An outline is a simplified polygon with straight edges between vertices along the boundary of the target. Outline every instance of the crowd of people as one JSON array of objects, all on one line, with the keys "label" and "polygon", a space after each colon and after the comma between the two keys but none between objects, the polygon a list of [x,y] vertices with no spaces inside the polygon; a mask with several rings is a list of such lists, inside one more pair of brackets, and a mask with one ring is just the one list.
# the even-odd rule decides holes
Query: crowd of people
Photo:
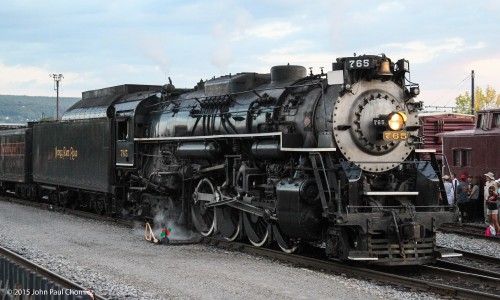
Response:
[{"label": "crowd of people", "polygon": [[500,235],[500,227],[498,215],[500,203],[500,178],[496,180],[492,171],[483,175],[485,180],[484,185],[481,176],[475,176],[462,174],[458,179],[453,172],[450,176],[444,174],[443,178],[448,205],[456,204],[461,212],[462,222],[484,222],[490,225],[495,229],[496,233]]}]

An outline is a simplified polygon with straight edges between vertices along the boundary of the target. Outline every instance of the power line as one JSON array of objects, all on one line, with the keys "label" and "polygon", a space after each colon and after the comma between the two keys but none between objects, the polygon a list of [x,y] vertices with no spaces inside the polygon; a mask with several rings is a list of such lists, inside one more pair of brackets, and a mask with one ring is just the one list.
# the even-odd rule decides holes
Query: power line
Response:
[{"label": "power line", "polygon": [[[469,74],[461,81],[453,87],[453,89],[447,92],[444,95],[437,98],[430,102],[433,104],[440,100],[446,97],[448,98],[448,94],[449,95],[454,92],[456,92],[460,86],[464,84],[465,81],[471,77],[471,75]],[[446,106],[449,104],[452,99],[450,97],[449,99],[444,106]]]},{"label": "power line", "polygon": [[[463,79],[455,88],[455,90],[457,89],[459,85],[463,85],[466,80],[470,79],[472,74],[467,75],[469,76],[465,76],[467,77]],[[451,99],[445,104],[446,106],[451,100]]]}]

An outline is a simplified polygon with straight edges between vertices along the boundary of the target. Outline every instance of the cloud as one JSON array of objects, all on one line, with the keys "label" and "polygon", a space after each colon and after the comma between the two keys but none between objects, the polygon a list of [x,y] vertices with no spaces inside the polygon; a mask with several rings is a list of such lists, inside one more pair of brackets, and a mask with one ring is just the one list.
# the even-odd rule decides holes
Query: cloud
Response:
[{"label": "cloud", "polygon": [[4,95],[5,94],[18,95],[20,90],[24,95],[40,95],[40,90],[44,90],[44,95],[55,95],[53,88],[53,78],[48,75],[53,73],[46,69],[32,66],[26,66],[20,65],[8,66],[0,62],[0,89]]},{"label": "cloud", "polygon": [[[55,73],[60,74],[59,72],[55,72],[50,68],[21,65],[16,65],[10,66],[6,65],[0,61],[0,90],[2,94],[7,95],[51,96],[56,96],[56,92],[54,89],[54,80],[51,75]],[[60,82],[59,93],[59,97],[80,97],[82,91],[91,89],[103,87],[103,82],[107,82],[110,79],[102,79],[106,77],[99,77],[92,73],[86,72],[78,73],[61,71],[63,78]]]},{"label": "cloud", "polygon": [[500,91],[500,83],[498,79],[498,71],[500,68],[500,58],[497,53],[497,57],[482,58],[478,58],[465,62],[461,66],[463,71],[465,72],[473,70],[475,71],[475,84],[484,88],[488,85],[496,89],[498,94]]},{"label": "cloud", "polygon": [[428,105],[440,105],[453,106],[458,95],[463,94],[471,89],[471,70],[475,70],[475,86],[486,89],[487,85],[500,92],[500,84],[498,80],[497,70],[500,69],[500,57],[495,51],[492,55],[485,54],[481,56],[474,55],[459,57],[449,61],[439,67],[439,72],[428,72],[426,78],[426,85],[421,87],[422,92],[419,97]]},{"label": "cloud", "polygon": [[221,75],[227,73],[228,67],[232,59],[232,52],[231,43],[228,38],[227,27],[224,23],[219,23],[214,26],[212,31],[212,35],[215,41],[216,45],[211,55],[211,63],[216,67],[217,67]]},{"label": "cloud", "polygon": [[399,1],[390,1],[392,2],[387,2],[383,3],[378,6],[377,5],[376,11],[383,13],[397,12],[404,11],[405,9],[404,5]]},{"label": "cloud", "polygon": [[318,72],[320,67],[325,67],[325,72],[330,70],[332,64],[338,56],[333,53],[318,52],[314,50],[314,45],[312,42],[301,40],[284,47],[275,48],[270,50],[268,53],[256,56],[257,60],[265,63],[269,66],[284,64],[301,65],[307,68],[313,67],[315,73]]},{"label": "cloud", "polygon": [[299,26],[295,26],[289,22],[285,22],[275,21],[264,24],[259,25],[248,30],[247,34],[252,37],[264,38],[267,39],[282,38],[293,33],[301,31],[302,28]]},{"label": "cloud", "polygon": [[453,53],[457,53],[472,49],[479,49],[485,47],[485,44],[481,42],[471,45],[467,44],[462,38],[451,38],[438,42],[431,43],[422,41],[416,41],[404,43],[392,43],[384,44],[379,47],[381,49],[393,49],[390,55],[397,57],[404,57],[411,60],[415,64],[419,64],[429,62],[440,55]]}]

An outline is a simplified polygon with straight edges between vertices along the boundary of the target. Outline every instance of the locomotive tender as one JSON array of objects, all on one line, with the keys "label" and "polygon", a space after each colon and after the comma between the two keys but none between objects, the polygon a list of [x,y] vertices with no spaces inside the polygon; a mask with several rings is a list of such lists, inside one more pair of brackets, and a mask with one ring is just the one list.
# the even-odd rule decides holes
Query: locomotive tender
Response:
[{"label": "locomotive tender", "polygon": [[[420,88],[407,79],[410,64],[404,59],[393,62],[383,54],[337,58],[330,73],[308,74],[303,66],[286,65],[272,67],[270,74],[240,73],[198,82],[194,89],[176,89],[171,83],[161,86],[126,85],[84,92],[81,100],[67,111],[60,122],[33,124],[24,130],[0,132],[1,152],[0,180],[4,190],[13,190],[25,197],[45,196],[58,204],[89,207],[98,212],[154,217],[159,214],[180,224],[194,228],[206,237],[218,233],[228,240],[247,238],[253,245],[260,246],[276,243],[284,252],[294,252],[303,242],[324,247],[328,257],[386,265],[425,264],[448,254],[436,247],[436,230],[443,222],[454,222],[457,218],[456,208],[439,206],[439,194],[444,190],[439,174],[439,167],[431,150],[420,149],[418,112],[423,104],[414,100]],[[20,179],[10,180],[9,165],[26,174]],[[26,142],[26,158],[18,146]],[[21,142],[11,138],[17,133]]]}]

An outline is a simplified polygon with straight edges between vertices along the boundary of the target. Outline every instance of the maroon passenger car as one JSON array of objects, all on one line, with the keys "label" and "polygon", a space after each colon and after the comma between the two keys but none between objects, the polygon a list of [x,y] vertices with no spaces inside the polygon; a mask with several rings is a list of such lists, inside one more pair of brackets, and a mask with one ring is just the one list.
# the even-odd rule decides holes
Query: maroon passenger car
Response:
[{"label": "maroon passenger car", "polygon": [[432,112],[430,113],[423,113],[419,114],[419,118],[421,125],[420,133],[423,137],[423,149],[435,149],[437,154],[437,159],[441,158],[442,150],[442,137],[438,134],[461,130],[473,129],[475,127],[474,120],[474,116],[472,115],[454,113],[440,112]]},{"label": "maroon passenger car", "polygon": [[481,176],[488,172],[493,172],[497,178],[500,174],[500,156],[499,152],[500,144],[500,109],[491,109],[489,110],[482,110],[478,111],[476,124],[475,128],[468,130],[457,131],[440,134],[437,135],[442,138],[442,150],[448,162],[448,166],[444,165],[444,175],[452,172],[458,174],[478,175]]}]

